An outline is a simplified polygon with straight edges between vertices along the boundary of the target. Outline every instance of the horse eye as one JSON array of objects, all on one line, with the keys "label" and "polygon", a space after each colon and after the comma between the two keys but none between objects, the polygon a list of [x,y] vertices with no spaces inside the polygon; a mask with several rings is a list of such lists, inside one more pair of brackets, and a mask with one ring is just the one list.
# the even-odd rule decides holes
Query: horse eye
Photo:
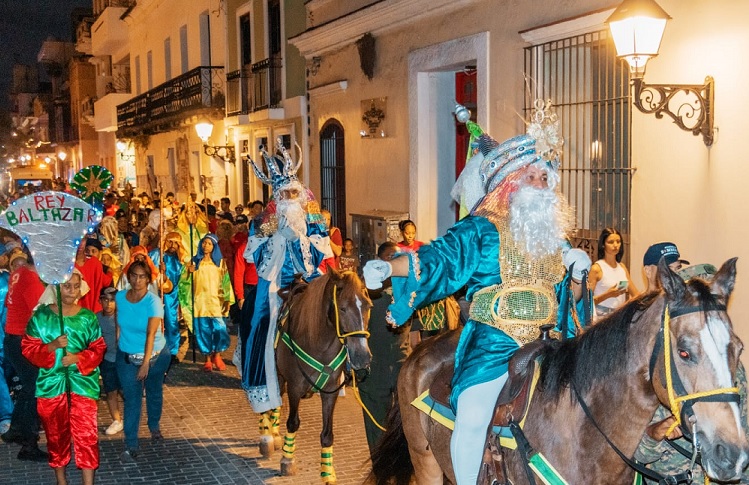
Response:
[{"label": "horse eye", "polygon": [[678,352],[680,357],[681,358],[684,360],[688,360],[690,358],[690,354],[688,351],[681,349],[680,348]]}]

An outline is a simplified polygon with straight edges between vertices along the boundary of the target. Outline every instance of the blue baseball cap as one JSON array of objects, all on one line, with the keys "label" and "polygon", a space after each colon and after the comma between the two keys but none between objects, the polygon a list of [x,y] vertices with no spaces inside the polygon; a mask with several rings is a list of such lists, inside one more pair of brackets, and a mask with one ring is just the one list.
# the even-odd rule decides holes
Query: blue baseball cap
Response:
[{"label": "blue baseball cap", "polygon": [[688,261],[680,259],[680,254],[676,245],[670,242],[662,242],[650,246],[647,250],[643,258],[643,266],[654,265],[658,265],[661,258],[665,258],[666,263],[670,265],[678,260],[683,264],[689,265]]}]

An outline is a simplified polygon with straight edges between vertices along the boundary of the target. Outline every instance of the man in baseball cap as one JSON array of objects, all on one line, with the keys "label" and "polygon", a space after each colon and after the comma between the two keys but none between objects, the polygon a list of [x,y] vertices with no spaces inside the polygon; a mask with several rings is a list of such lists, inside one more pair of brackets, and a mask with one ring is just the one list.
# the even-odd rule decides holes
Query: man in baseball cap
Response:
[{"label": "man in baseball cap", "polygon": [[647,291],[654,291],[658,289],[657,274],[657,267],[661,258],[664,258],[669,267],[673,271],[678,272],[685,265],[689,265],[689,262],[680,258],[680,254],[676,244],[669,242],[662,242],[650,246],[645,253],[643,260],[643,271],[647,280],[648,286]]}]

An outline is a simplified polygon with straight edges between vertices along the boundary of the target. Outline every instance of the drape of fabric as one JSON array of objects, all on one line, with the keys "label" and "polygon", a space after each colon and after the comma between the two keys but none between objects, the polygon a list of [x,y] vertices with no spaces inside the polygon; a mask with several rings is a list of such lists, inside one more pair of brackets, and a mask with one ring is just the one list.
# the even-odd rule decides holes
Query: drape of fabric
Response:
[{"label": "drape of fabric", "polygon": [[[281,399],[276,372],[274,346],[276,322],[282,301],[277,295],[278,290],[291,284],[295,274],[301,273],[308,281],[320,275],[318,268],[323,260],[332,257],[328,236],[321,224],[308,223],[307,234],[294,241],[289,241],[277,232],[270,236],[250,235],[244,254],[246,262],[255,264],[258,275],[258,280],[252,312],[244,311],[251,319],[250,330],[246,340],[242,342],[242,385],[255,412],[260,413],[281,406]],[[246,307],[251,302],[244,302]]]},{"label": "drape of fabric", "polygon": [[[233,304],[235,301],[229,275],[223,260],[219,259],[219,266],[215,265],[210,258],[202,261],[196,270],[191,274],[187,271],[183,271],[182,278],[180,282],[180,299],[184,304],[183,311],[189,312],[193,319],[193,326],[200,351],[205,354],[225,351],[229,344],[229,337],[226,327],[226,318],[229,313],[224,313],[224,303]],[[192,298],[191,281],[194,285],[194,308],[192,304]],[[219,248],[214,246],[214,253],[219,252]]]},{"label": "drape of fabric", "polygon": [[[22,341],[22,350],[25,357],[40,369],[36,387],[36,396],[46,398],[54,397],[69,391],[81,396],[98,399],[100,390],[99,385],[99,365],[106,351],[106,347],[96,316],[88,310],[82,308],[76,315],[63,317],[63,332],[61,332],[59,314],[53,312],[49,306],[43,305],[37,309],[27,327],[27,332]],[[66,367],[62,365],[63,349],[57,349],[50,353],[45,346],[64,333],[68,338],[67,352],[78,355],[78,363]]]},{"label": "drape of fabric", "polygon": [[[163,262],[165,275],[172,283],[172,291],[163,295],[164,305],[164,336],[170,351],[171,355],[177,355],[179,348],[180,339],[179,328],[179,309],[180,305],[179,296],[179,286],[180,280],[184,267],[177,254],[165,252]],[[154,249],[149,252],[149,256],[156,267],[162,268],[161,253],[160,249]]]},{"label": "drape of fabric", "polygon": [[37,403],[37,409],[46,435],[49,458],[49,465],[54,468],[64,467],[70,462],[71,454],[71,438],[75,445],[76,466],[81,469],[97,469],[99,465],[99,454],[97,420],[97,400],[75,394],[71,394],[69,402],[66,395],[61,395],[49,398],[38,398]]},{"label": "drape of fabric", "polygon": [[[393,277],[394,304],[390,305],[391,318],[398,324],[404,324],[417,309],[453,294],[464,286],[468,287],[466,298],[470,302],[477,291],[502,282],[500,262],[500,236],[496,223],[482,216],[469,216],[456,223],[444,236],[421,248],[415,253],[407,253],[410,269],[407,277]],[[454,410],[460,393],[469,387],[496,379],[506,372],[508,361],[520,345],[515,339],[495,327],[469,319],[463,331],[456,353],[451,404]],[[559,258],[561,263],[561,246]]]},{"label": "drape of fabric", "polygon": [[89,292],[82,296],[78,303],[82,307],[89,310],[94,313],[101,311],[102,308],[99,299],[100,292],[102,288],[113,285],[113,275],[105,274],[102,263],[96,258],[87,258],[83,265],[76,264],[75,267],[80,271],[89,287]]}]

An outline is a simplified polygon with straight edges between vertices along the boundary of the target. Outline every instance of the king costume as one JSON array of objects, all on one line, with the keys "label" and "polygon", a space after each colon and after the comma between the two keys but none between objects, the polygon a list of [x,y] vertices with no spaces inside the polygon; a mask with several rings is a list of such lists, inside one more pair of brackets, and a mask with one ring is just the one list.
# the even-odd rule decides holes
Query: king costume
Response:
[{"label": "king costume", "polygon": [[[258,277],[254,305],[250,317],[251,329],[246,341],[242,342],[242,385],[255,412],[264,413],[281,406],[281,396],[276,372],[274,343],[276,335],[276,323],[282,302],[277,291],[292,283],[295,274],[300,274],[308,281],[320,275],[318,268],[324,259],[333,257],[323,218],[312,194],[298,181],[296,173],[301,163],[301,157],[295,164],[279,139],[275,148],[280,155],[269,155],[265,150],[261,152],[268,170],[267,175],[252,161],[254,173],[262,182],[272,186],[274,200],[269,203],[263,215],[261,224],[252,226],[244,254],[245,261],[256,266]],[[306,231],[299,231],[283,224],[284,212],[276,210],[282,191],[297,190],[305,203]]]}]

